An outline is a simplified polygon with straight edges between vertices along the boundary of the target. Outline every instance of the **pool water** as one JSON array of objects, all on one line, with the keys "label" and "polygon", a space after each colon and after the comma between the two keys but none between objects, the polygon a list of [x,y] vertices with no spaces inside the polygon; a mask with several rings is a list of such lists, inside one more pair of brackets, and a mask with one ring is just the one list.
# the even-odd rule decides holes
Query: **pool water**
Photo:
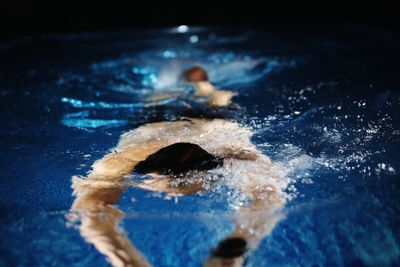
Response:
[{"label": "pool water", "polygon": [[[246,266],[400,266],[400,99],[398,73],[400,39],[398,35],[380,30],[343,25],[323,33],[291,30],[264,32],[249,29],[209,28],[175,28],[145,31],[43,36],[0,44],[0,145],[0,162],[2,169],[0,183],[0,266],[110,266],[105,258],[81,238],[75,224],[66,218],[72,203],[71,175],[86,175],[94,161],[100,158],[116,145],[120,134],[147,122],[177,119],[185,96],[148,102],[148,96],[155,93],[174,92],[187,93],[192,89],[177,79],[182,69],[200,63],[209,71],[210,80],[218,87],[237,92],[235,109],[223,111],[226,116],[252,129],[255,133],[252,140],[262,152],[287,168],[292,182],[287,189],[289,200],[284,209],[285,217],[246,260]],[[124,230],[135,245],[154,266],[201,266],[217,243],[233,229],[232,207],[241,201],[239,194],[220,187],[208,193],[187,196],[178,199],[132,187],[124,193],[118,206],[126,215],[122,222]]]}]

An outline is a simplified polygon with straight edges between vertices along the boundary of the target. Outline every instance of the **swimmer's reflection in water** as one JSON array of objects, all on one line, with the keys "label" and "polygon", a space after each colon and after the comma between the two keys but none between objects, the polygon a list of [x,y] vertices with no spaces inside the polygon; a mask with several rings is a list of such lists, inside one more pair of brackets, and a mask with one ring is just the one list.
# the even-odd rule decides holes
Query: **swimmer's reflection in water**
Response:
[{"label": "swimmer's reflection in water", "polygon": [[[73,193],[76,197],[71,210],[80,213],[81,223],[79,229],[83,238],[96,247],[98,251],[105,255],[113,266],[151,266],[128,239],[124,232],[118,225],[124,214],[115,207],[123,191],[130,185],[125,177],[133,173],[145,174],[148,178],[136,183],[137,187],[151,191],[164,192],[171,196],[181,196],[209,190],[212,186],[213,180],[209,176],[215,169],[225,174],[223,180],[230,187],[238,189],[251,200],[250,204],[242,206],[235,212],[235,229],[212,250],[203,266],[242,266],[246,254],[257,248],[259,242],[272,231],[274,227],[282,217],[281,210],[286,202],[284,191],[287,185],[286,173],[281,165],[273,162],[259,151],[250,141],[251,131],[237,123],[222,119],[188,118],[184,120],[149,123],[123,134],[120,138],[118,145],[110,153],[94,163],[92,170],[86,178],[73,177]],[[197,67],[184,73],[186,79],[192,83],[204,78]]]}]

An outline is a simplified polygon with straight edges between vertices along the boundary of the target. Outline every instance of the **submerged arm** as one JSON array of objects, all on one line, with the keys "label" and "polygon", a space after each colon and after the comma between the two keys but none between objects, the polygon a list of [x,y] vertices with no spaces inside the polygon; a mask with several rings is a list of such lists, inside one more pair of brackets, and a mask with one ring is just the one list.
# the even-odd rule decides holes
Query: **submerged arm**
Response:
[{"label": "submerged arm", "polygon": [[82,237],[89,243],[93,244],[99,252],[107,256],[113,266],[129,266],[148,267],[150,265],[135,247],[133,246],[124,232],[118,225],[124,215],[120,210],[112,206],[117,203],[120,196],[127,186],[123,181],[124,176],[131,172],[141,156],[140,151],[127,151],[110,154],[99,160],[94,163],[92,172],[85,179],[77,177],[73,177],[73,193],[76,197],[71,210],[79,212],[81,222],[79,229]]},{"label": "submerged arm", "polygon": [[75,176],[73,178],[73,193],[76,197],[72,207],[73,210],[89,210],[96,209],[100,206],[117,204],[120,194],[125,190],[126,186],[122,183],[123,177],[131,172],[137,162],[129,157],[129,153],[125,152],[121,152],[119,153],[112,153],[97,161],[93,165],[93,169],[87,178],[83,178]]},{"label": "submerged arm", "polygon": [[122,229],[118,225],[124,216],[122,212],[116,208],[111,206],[103,206],[101,210],[97,211],[92,211],[82,214],[81,223],[79,229],[82,237],[89,243],[94,245],[98,251],[106,256],[114,267],[123,267],[127,266],[142,267],[150,267],[151,265],[147,262],[145,258],[132,244]]},{"label": "submerged arm", "polygon": [[[275,226],[283,217],[282,210],[286,201],[282,188],[283,183],[275,182],[285,178],[280,165],[269,162],[268,158],[263,158],[253,162],[256,167],[250,169],[258,168],[258,171],[249,171],[249,175],[246,179],[238,181],[232,183],[233,186],[239,189],[251,200],[251,204],[239,208],[235,213],[235,228],[227,237],[218,244],[204,266],[209,267],[232,267],[243,266],[245,254],[250,251],[254,251],[258,246],[261,240],[271,233]],[[265,182],[265,175],[276,176],[272,178],[271,183]]]},{"label": "submerged arm", "polygon": [[258,246],[259,242],[266,236],[270,234],[276,225],[283,217],[281,210],[283,201],[278,200],[275,204],[268,201],[259,201],[255,200],[252,205],[240,208],[235,214],[235,227],[234,231],[218,244],[207,261],[204,265],[206,267],[236,267],[243,266],[245,254],[250,251],[254,251]]}]

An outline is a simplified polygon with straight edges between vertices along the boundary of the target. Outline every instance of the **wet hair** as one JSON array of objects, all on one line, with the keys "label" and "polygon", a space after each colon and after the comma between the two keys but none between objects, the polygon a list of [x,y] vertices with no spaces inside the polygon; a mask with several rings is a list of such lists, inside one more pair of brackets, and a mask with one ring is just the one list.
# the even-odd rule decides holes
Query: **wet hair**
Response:
[{"label": "wet hair", "polygon": [[203,68],[199,66],[195,66],[191,68],[190,68],[185,71],[184,70],[183,77],[184,79],[189,82],[197,82],[208,81],[208,77],[207,73],[204,68]]},{"label": "wet hair", "polygon": [[145,174],[150,173],[155,173],[169,175],[181,175],[193,170],[202,171],[216,168],[223,164],[223,158],[215,156],[209,153],[196,144],[180,142],[167,146],[148,156],[145,160],[138,163],[135,167],[134,171],[136,172]]}]

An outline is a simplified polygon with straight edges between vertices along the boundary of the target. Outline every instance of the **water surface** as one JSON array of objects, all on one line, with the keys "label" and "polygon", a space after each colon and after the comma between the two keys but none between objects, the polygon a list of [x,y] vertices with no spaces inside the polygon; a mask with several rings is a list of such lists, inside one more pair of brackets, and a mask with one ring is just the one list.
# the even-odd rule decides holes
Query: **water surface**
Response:
[{"label": "water surface", "polygon": [[[150,94],[169,91],[190,92],[191,88],[178,82],[177,77],[183,69],[194,64],[201,64],[209,70],[210,79],[218,87],[232,90],[238,93],[234,100],[240,108],[229,117],[256,131],[253,141],[263,153],[286,166],[293,181],[286,191],[291,197],[284,211],[286,216],[248,259],[247,266],[400,266],[400,200],[399,196],[400,104],[398,70],[400,38],[392,33],[349,26],[322,34],[294,32],[262,32],[250,29],[192,28],[182,33],[175,28],[142,32],[95,33],[75,35],[55,35],[0,44],[1,173],[0,186],[0,266],[109,266],[104,257],[82,239],[76,229],[65,217],[72,203],[71,175],[86,175],[93,162],[115,146],[121,133],[150,121],[175,119],[180,115],[175,112],[182,99],[170,99],[152,102],[146,100]],[[173,199],[131,187],[122,197],[119,208],[127,214],[123,226],[129,237],[154,266],[200,266],[211,250],[234,226],[229,216],[232,204],[241,199],[235,191],[227,198],[220,189],[205,194]]]}]

